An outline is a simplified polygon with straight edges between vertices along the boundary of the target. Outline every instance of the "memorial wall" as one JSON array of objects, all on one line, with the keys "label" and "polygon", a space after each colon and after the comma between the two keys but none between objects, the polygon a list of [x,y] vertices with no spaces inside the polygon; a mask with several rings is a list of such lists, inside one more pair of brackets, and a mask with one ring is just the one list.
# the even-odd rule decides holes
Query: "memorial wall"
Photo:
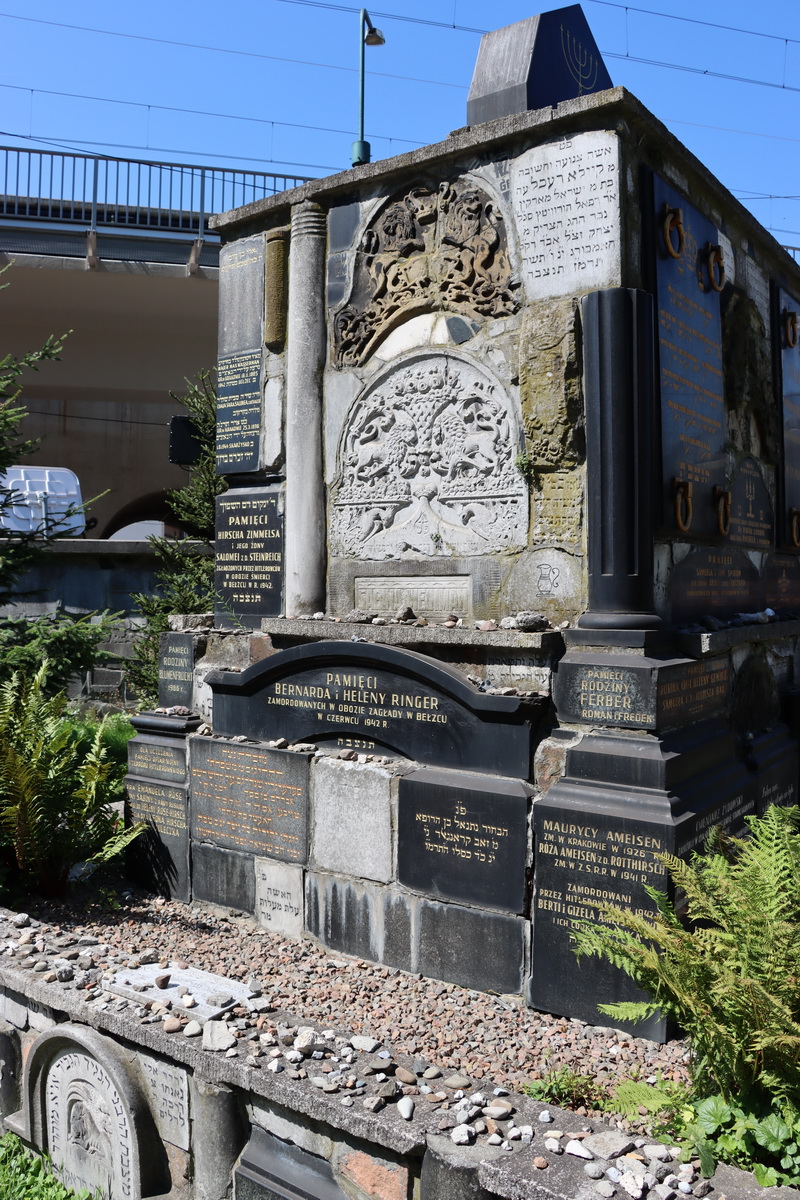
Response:
[{"label": "memorial wall", "polygon": [[[738,833],[749,815],[797,800],[800,607],[800,268],[719,182],[629,93],[612,87],[579,7],[559,15],[596,69],[597,90],[578,82],[531,109],[531,88],[553,86],[563,48],[535,18],[484,37],[470,97],[470,124],[435,146],[320,180],[215,218],[222,237],[218,470],[230,489],[218,499],[215,619],[164,635],[161,719],[145,715],[131,749],[130,810],[151,823],[150,857],[171,892],[252,911],[278,934],[315,937],[333,949],[472,986],[521,995],[534,1007],[598,1021],[597,1002],[633,994],[610,966],[575,963],[569,937],[577,919],[603,919],[606,902],[648,912],[647,886],[668,886],[660,853],[698,850],[714,824]],[[519,92],[498,86],[510,41],[529,48]],[[176,705],[197,714],[194,732]]]}]

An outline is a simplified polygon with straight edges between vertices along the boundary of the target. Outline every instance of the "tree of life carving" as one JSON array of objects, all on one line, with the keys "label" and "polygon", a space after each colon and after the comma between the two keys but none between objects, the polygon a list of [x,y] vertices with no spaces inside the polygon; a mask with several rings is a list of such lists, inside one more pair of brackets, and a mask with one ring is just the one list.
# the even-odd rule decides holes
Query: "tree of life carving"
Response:
[{"label": "tree of life carving", "polygon": [[371,221],[358,247],[350,296],[333,321],[334,362],[341,367],[362,363],[375,346],[400,322],[419,312],[448,311],[474,316],[500,317],[513,314],[520,306],[515,294],[519,284],[511,273],[503,218],[488,196],[472,183],[461,181],[441,184],[438,191],[418,186],[394,198]]},{"label": "tree of life carving", "polygon": [[376,560],[425,556],[476,555],[525,546],[527,538],[529,492],[514,462],[519,446],[518,426],[503,390],[475,367],[451,357],[430,355],[396,370],[355,403],[343,432],[339,450],[338,477],[332,493],[331,551],[334,555]]}]

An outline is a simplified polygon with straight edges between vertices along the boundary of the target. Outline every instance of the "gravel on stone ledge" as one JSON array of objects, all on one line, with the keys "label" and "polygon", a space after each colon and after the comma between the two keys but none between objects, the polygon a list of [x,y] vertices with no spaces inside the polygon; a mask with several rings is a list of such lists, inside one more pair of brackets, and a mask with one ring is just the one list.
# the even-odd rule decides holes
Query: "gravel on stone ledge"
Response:
[{"label": "gravel on stone ledge", "polygon": [[[633,1074],[637,1078],[687,1079],[688,1046],[678,1039],[663,1046],[608,1028],[536,1012],[511,998],[488,994],[332,952],[309,941],[296,941],[268,932],[249,916],[210,906],[136,895],[110,915],[67,905],[42,907],[32,925],[34,955],[49,962],[75,946],[83,952],[86,967],[69,986],[102,990],[100,976],[107,971],[138,965],[142,957],[167,964],[176,960],[194,968],[259,985],[274,1008],[288,1011],[297,1019],[371,1035],[394,1052],[516,1090],[562,1065],[610,1085]],[[0,943],[0,953],[12,966],[21,965],[7,934]],[[78,939],[95,939],[101,954]]]}]

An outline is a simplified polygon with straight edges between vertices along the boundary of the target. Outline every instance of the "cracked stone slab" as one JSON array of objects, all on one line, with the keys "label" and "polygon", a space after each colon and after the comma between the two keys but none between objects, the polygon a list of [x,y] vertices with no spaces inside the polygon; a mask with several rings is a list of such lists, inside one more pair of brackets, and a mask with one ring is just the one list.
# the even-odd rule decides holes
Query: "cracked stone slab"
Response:
[{"label": "cracked stone slab", "polygon": [[[178,968],[171,965],[167,970],[156,963],[117,971],[113,980],[103,983],[103,990],[141,1004],[151,1001],[163,1004],[170,1001],[176,1014],[183,1010],[179,988],[184,987],[197,1003],[185,1012],[194,1019],[203,1022],[218,1016],[236,1005],[248,1005],[249,985],[225,977],[193,968]],[[155,978],[167,973],[170,977],[168,986],[164,988],[156,987]],[[220,1003],[218,998],[224,996],[229,998],[229,1003]]]}]

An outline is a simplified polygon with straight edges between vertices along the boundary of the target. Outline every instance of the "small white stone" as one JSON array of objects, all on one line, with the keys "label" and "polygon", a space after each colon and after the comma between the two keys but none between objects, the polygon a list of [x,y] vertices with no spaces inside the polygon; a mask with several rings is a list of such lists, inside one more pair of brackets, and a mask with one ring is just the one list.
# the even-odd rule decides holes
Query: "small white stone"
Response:
[{"label": "small white stone", "polygon": [[538,1119],[540,1123],[547,1124],[553,1122],[553,1118],[550,1112],[545,1110],[539,1113]]},{"label": "small white stone", "polygon": [[610,1181],[604,1180],[597,1183],[595,1189],[601,1196],[608,1200],[616,1194],[616,1189]]},{"label": "small white stone", "polygon": [[643,1192],[643,1181],[628,1171],[622,1173],[619,1182],[620,1186],[632,1197],[632,1200],[639,1200]]},{"label": "small white stone", "polygon": [[450,1136],[452,1142],[457,1145],[471,1145],[475,1137],[474,1132],[470,1126],[466,1124],[459,1124],[451,1131]]},{"label": "small white stone", "polygon": [[495,1133],[489,1136],[487,1140],[487,1144],[494,1146],[500,1146],[503,1140],[500,1135]]},{"label": "small white stone", "polygon": [[188,1022],[184,1029],[184,1036],[189,1037],[197,1036],[201,1034],[203,1028],[199,1022],[194,1020]]},{"label": "small white stone", "polygon": [[534,1134],[533,1127],[530,1125],[519,1126],[520,1137],[523,1144],[529,1144],[532,1142]]},{"label": "small white stone", "polygon": [[267,1065],[267,1071],[274,1073],[281,1073],[284,1069],[283,1065],[276,1059],[272,1059]]},{"label": "small white stone", "polygon": [[572,1139],[568,1141],[565,1147],[566,1153],[583,1159],[592,1160],[594,1156],[579,1140]]},{"label": "small white stone", "polygon": [[552,1153],[559,1154],[563,1154],[563,1148],[558,1139],[550,1138],[545,1139],[545,1148]]},{"label": "small white stone", "polygon": [[413,1117],[415,1106],[413,1098],[409,1096],[403,1096],[397,1103],[397,1109],[402,1118],[409,1122]]}]

